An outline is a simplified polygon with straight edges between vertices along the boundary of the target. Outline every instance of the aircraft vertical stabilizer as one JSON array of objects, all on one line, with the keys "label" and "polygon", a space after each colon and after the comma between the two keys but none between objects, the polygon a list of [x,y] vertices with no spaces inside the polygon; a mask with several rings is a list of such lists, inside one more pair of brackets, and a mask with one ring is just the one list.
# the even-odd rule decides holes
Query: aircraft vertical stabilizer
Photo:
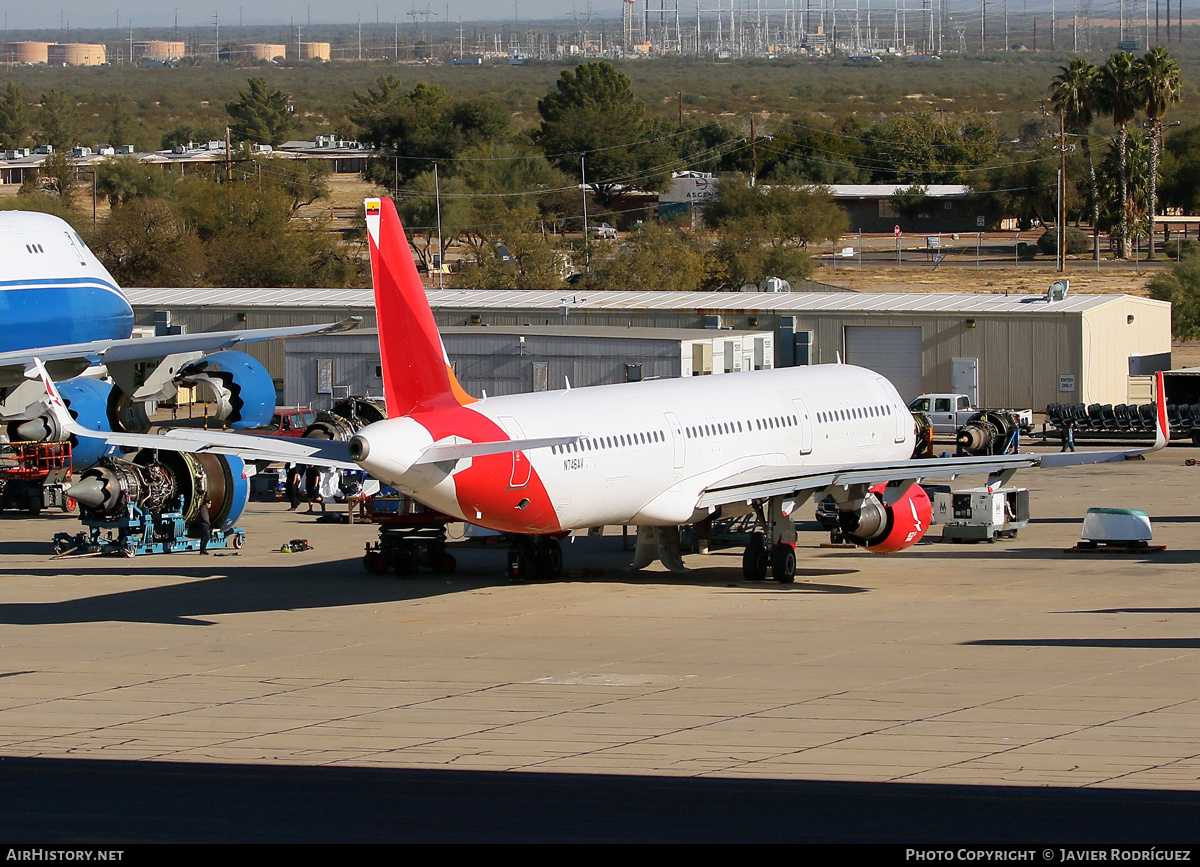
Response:
[{"label": "aircraft vertical stabilizer", "polygon": [[390,199],[366,199],[365,203],[373,281],[376,301],[382,368],[388,416],[392,418],[410,415],[417,409],[427,410],[475,402],[462,389],[453,375],[394,204]]}]

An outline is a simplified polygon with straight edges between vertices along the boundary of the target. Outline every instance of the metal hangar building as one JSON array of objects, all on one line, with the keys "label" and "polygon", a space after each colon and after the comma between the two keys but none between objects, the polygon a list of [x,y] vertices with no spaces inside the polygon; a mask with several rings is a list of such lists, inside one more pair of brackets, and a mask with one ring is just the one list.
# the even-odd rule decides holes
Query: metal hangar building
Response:
[{"label": "metal hangar building", "polygon": [[[922,392],[971,391],[982,405],[1043,407],[1049,403],[1138,403],[1148,401],[1152,373],[1171,366],[1170,304],[1130,295],[1071,295],[1056,301],[1044,295],[816,292],[812,293],[774,293],[503,291],[444,289],[427,292],[437,321],[442,328],[584,328],[577,332],[579,342],[615,338],[622,329],[693,329],[767,332],[773,335],[774,367],[842,361],[876,369],[892,380],[906,400]],[[376,326],[372,290],[270,289],[128,289],[138,326],[150,328],[167,321],[190,332],[218,329],[255,328],[332,321],[351,315],[362,316],[364,329]],[[285,350],[279,341],[251,346],[250,351],[266,363],[284,394]]]}]

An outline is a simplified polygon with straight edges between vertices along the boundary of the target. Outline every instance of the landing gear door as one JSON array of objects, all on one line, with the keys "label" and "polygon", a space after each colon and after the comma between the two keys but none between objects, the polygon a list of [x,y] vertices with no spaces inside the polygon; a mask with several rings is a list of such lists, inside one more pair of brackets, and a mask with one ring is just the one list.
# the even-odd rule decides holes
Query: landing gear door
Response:
[{"label": "landing gear door", "polygon": [[[512,472],[509,484],[510,489],[521,489],[527,486],[531,477],[531,467],[527,456],[522,451],[513,451],[512,456]],[[511,439],[525,439],[524,433],[516,420],[510,417],[499,417],[498,422]]]},{"label": "landing gear door", "polygon": [[813,440],[812,424],[809,412],[805,403],[802,399],[796,398],[792,401],[795,408],[799,422],[800,436],[799,452],[803,455],[811,453]]},{"label": "landing gear door", "polygon": [[673,469],[679,469],[683,467],[685,459],[685,441],[683,429],[675,413],[664,413],[673,443]]}]

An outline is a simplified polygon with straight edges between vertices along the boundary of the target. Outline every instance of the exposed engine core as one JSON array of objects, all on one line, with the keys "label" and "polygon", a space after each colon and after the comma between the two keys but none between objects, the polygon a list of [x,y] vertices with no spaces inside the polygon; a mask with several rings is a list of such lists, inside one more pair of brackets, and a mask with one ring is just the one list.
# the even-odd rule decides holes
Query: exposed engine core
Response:
[{"label": "exposed engine core", "polygon": [[184,367],[177,380],[180,385],[197,388],[201,399],[216,406],[215,415],[226,422],[229,427],[239,430],[263,426],[269,422],[274,411],[276,395],[274,383],[263,365],[247,354],[227,349],[205,357]]},{"label": "exposed engine core", "polygon": [[904,549],[917,543],[928,529],[932,518],[932,506],[928,496],[919,485],[912,484],[900,498],[890,505],[884,501],[886,485],[881,484],[871,488],[858,509],[838,510],[839,523],[849,541],[878,553],[890,553]]},{"label": "exposed engine core", "polygon": [[386,418],[386,411],[381,403],[363,397],[348,397],[338,401],[327,411],[319,412],[315,421],[305,429],[302,437],[342,441],[350,441],[355,433],[363,427]]},{"label": "exposed engine core", "polygon": [[78,482],[66,492],[79,503],[82,516],[101,520],[118,518],[129,504],[155,514],[178,510],[189,524],[193,522],[205,498],[213,501],[210,513],[215,528],[239,519],[248,500],[249,487],[241,459],[220,455],[141,451],[130,461],[106,457],[82,473]]},{"label": "exposed engine core", "polygon": [[975,413],[958,431],[956,437],[959,449],[962,453],[975,456],[1005,454],[1010,448],[1020,427],[1019,420],[1015,414],[1002,410],[985,409]]}]

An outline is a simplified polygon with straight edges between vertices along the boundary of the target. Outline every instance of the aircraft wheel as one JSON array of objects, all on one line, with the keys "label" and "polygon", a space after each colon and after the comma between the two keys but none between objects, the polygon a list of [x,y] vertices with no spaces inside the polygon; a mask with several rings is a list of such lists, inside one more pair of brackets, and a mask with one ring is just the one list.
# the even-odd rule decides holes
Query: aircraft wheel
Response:
[{"label": "aircraft wheel", "polygon": [[742,560],[743,578],[748,581],[760,581],[765,580],[768,568],[770,564],[770,558],[765,547],[762,534],[754,533],[745,549]]},{"label": "aircraft wheel", "polygon": [[775,546],[771,554],[771,566],[774,579],[782,584],[794,583],[796,567],[796,558],[794,546],[782,543]]},{"label": "aircraft wheel", "polygon": [[419,560],[420,552],[418,547],[408,542],[397,547],[395,568],[397,573],[401,575],[416,575],[419,571]]},{"label": "aircraft wheel", "polygon": [[388,571],[389,565],[386,557],[377,551],[371,551],[364,555],[363,561],[363,565],[366,570],[374,574],[384,574]]},{"label": "aircraft wheel", "polygon": [[562,575],[563,558],[561,546],[557,539],[549,538],[543,538],[537,544],[534,557],[535,570],[538,578],[545,580],[557,580]]},{"label": "aircraft wheel", "polygon": [[454,572],[457,565],[456,558],[443,550],[433,552],[431,567],[435,573],[446,574]]},{"label": "aircraft wheel", "polygon": [[505,576],[510,583],[522,583],[528,576],[528,567],[529,559],[527,553],[519,549],[514,548],[509,551],[507,567]]}]

